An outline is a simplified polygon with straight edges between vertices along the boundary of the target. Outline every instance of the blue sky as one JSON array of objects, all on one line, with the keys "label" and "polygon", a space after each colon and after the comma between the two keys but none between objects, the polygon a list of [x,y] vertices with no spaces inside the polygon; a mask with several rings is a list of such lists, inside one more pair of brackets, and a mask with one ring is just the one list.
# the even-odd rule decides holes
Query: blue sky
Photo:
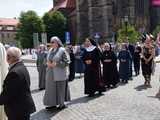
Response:
[{"label": "blue sky", "polygon": [[38,15],[41,16],[46,12],[52,8],[53,4],[53,2],[52,2],[53,0],[0,0],[0,18],[8,18],[19,17],[19,16],[21,12],[22,11],[35,10],[33,11],[37,12]]}]

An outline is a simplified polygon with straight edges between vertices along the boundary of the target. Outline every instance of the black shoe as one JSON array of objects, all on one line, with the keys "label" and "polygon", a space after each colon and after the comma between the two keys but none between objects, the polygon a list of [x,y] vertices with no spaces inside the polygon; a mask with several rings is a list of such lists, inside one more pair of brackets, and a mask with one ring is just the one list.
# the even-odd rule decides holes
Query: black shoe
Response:
[{"label": "black shoe", "polygon": [[101,95],[102,95],[102,91],[98,91],[98,94]]},{"label": "black shoe", "polygon": [[131,78],[130,76],[129,80],[133,80],[132,76]]},{"label": "black shoe", "polygon": [[47,107],[44,109],[50,110],[58,107],[56,106],[49,106],[51,107]]},{"label": "black shoe", "polygon": [[108,85],[105,87],[109,89],[110,87],[110,85]]},{"label": "black shoe", "polygon": [[67,108],[67,106],[65,105],[60,105],[58,108],[58,110],[61,110]]},{"label": "black shoe", "polygon": [[112,85],[111,89],[112,88],[116,88],[118,86],[116,85]]},{"label": "black shoe", "polygon": [[128,80],[125,80],[125,83],[128,83]]},{"label": "black shoe", "polygon": [[125,80],[120,81],[123,83],[125,83]]},{"label": "black shoe", "polygon": [[91,94],[89,94],[88,97],[92,97],[96,94],[93,93]]},{"label": "black shoe", "polygon": [[39,88],[40,91],[46,89],[44,88]]}]

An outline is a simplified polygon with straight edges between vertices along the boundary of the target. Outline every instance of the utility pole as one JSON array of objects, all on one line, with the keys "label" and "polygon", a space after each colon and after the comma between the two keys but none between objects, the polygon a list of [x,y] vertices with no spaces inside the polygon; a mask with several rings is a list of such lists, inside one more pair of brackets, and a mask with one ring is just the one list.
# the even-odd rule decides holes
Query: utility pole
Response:
[{"label": "utility pole", "polygon": [[127,31],[128,27],[128,16],[124,16],[125,28],[125,32],[127,38],[128,35],[128,29]]}]

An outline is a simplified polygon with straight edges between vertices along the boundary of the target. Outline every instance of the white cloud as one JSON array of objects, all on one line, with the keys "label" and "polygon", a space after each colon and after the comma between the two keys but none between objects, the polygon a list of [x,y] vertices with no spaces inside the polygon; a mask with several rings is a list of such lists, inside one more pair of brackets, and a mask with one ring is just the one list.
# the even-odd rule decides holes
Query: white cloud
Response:
[{"label": "white cloud", "polygon": [[0,17],[5,17],[10,18],[17,17],[19,16],[21,11],[24,11],[33,10],[40,16],[42,16],[45,12],[49,11],[52,7],[53,2],[52,1],[54,0],[0,0]]}]

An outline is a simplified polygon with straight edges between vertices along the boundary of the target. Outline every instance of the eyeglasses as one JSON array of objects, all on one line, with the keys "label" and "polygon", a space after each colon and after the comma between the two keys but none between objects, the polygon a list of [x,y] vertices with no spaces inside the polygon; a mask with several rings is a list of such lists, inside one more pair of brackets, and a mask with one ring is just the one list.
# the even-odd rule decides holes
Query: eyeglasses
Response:
[{"label": "eyeglasses", "polygon": [[7,57],[11,57],[11,55],[7,54]]},{"label": "eyeglasses", "polygon": [[12,56],[8,54],[7,55],[7,59],[10,59]]},{"label": "eyeglasses", "polygon": [[56,43],[53,41],[51,42],[50,43],[54,44],[52,43]]},{"label": "eyeglasses", "polygon": [[15,57],[15,56],[8,54],[7,53],[7,58]]}]

